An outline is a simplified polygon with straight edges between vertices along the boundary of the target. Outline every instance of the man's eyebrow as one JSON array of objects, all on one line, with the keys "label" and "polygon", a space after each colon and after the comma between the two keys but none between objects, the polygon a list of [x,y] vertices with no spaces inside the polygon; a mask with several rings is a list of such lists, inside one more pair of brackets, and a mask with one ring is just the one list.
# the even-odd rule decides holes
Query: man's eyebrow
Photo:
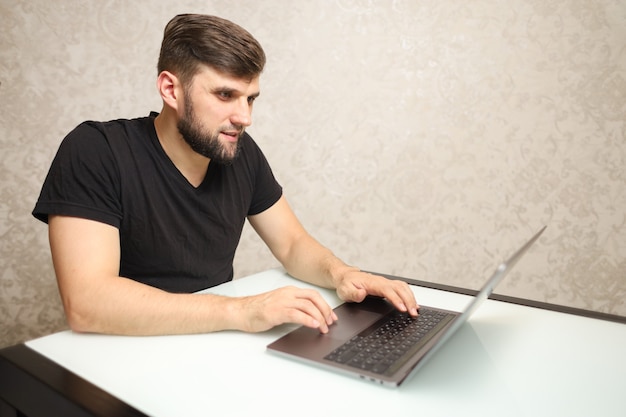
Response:
[{"label": "man's eyebrow", "polygon": [[210,90],[213,92],[225,92],[229,93],[238,92],[240,91],[235,88],[226,86],[218,86],[220,87],[215,87]]},{"label": "man's eyebrow", "polygon": [[[240,95],[244,95],[241,90],[240,90],[236,88],[225,86],[221,86],[212,89],[212,92],[217,93],[235,93]],[[260,91],[258,91],[248,96],[250,98],[256,98],[260,96]]]}]

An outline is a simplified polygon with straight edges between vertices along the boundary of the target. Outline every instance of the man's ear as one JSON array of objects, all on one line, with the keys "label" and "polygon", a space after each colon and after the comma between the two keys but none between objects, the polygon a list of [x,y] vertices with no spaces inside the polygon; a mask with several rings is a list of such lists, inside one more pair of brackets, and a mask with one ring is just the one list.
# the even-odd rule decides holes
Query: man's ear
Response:
[{"label": "man's ear", "polygon": [[175,75],[168,71],[163,71],[158,75],[157,82],[157,88],[164,103],[173,109],[178,110],[179,104],[182,97],[182,86],[179,80]]}]

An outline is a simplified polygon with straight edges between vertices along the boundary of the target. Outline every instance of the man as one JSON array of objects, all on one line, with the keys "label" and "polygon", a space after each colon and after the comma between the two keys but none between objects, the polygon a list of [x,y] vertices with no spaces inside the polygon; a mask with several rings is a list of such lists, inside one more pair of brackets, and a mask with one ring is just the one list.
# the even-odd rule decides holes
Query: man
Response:
[{"label": "man", "polygon": [[292,212],[261,151],[244,129],[250,125],[253,102],[260,94],[259,79],[266,60],[261,46],[247,31],[229,21],[207,15],[179,15],[166,25],[158,66],[157,86],[163,102],[161,113],[138,119],[82,123],[64,139],[54,160],[33,213],[36,218],[49,223],[49,238],[56,276],[69,325],[74,331],[137,335],[209,332],[232,328],[255,333],[289,321],[326,332],[337,318],[317,291],[288,287],[249,297],[226,297],[195,292],[233,279],[233,256],[246,218],[291,276],[323,287],[334,288],[343,300],[359,302],[368,294],[385,297],[399,309],[416,316],[418,306],[407,284],[364,273],[342,262],[307,233]]}]

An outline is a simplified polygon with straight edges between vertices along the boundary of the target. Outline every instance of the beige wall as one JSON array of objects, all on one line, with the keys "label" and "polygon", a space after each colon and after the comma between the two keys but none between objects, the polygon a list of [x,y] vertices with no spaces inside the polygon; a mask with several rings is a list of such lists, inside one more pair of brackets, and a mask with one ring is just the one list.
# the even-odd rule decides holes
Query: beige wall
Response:
[{"label": "beige wall", "polygon": [[[0,0],[0,347],[65,328],[49,256],[46,227],[29,216],[42,181],[62,137],[82,120],[142,116],[161,107],[154,87],[155,67],[163,26],[174,14],[190,11],[216,14],[232,19],[250,30],[263,43],[269,58],[251,132],[263,148],[298,215],[311,232],[344,259],[365,269],[476,288],[496,264],[545,223],[549,230],[498,291],[511,295],[626,315],[626,3],[620,0],[398,1],[144,1]],[[236,275],[240,276],[277,265],[248,228],[236,260]]]}]

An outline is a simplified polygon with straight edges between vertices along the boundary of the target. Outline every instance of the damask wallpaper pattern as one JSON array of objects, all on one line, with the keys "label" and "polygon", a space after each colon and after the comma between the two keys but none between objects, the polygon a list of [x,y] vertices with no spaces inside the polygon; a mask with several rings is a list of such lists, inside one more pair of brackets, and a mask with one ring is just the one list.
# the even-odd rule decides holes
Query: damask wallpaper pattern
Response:
[{"label": "damask wallpaper pattern", "polygon": [[[29,216],[54,153],[65,134],[83,120],[142,116],[161,108],[155,88],[156,61],[164,24],[178,12],[203,12],[227,17],[250,30],[264,45],[269,61],[261,81],[262,95],[255,106],[254,123],[249,130],[265,152],[294,209],[310,232],[348,262],[365,269],[477,289],[495,265],[544,224],[549,225],[545,235],[497,291],[510,295],[624,315],[626,311],[626,5],[622,0],[417,1],[413,0],[253,1],[154,1],[0,0],[0,347],[63,329],[65,324],[49,255],[46,226]],[[237,277],[278,265],[249,227],[245,229],[235,265]]]}]

